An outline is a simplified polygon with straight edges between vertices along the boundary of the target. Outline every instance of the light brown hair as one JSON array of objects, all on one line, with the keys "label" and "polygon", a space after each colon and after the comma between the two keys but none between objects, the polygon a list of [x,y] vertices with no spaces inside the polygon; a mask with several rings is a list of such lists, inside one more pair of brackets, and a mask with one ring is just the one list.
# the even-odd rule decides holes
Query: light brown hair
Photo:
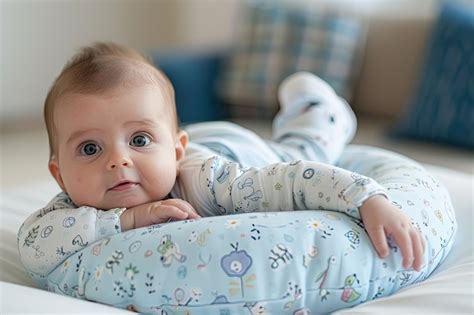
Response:
[{"label": "light brown hair", "polygon": [[48,92],[44,105],[44,117],[49,139],[50,159],[54,156],[56,149],[54,118],[54,111],[62,96],[69,94],[99,94],[120,86],[135,86],[143,84],[157,85],[161,90],[169,108],[174,127],[178,132],[178,120],[176,112],[175,99],[173,86],[165,74],[161,71],[148,59],[137,51],[113,43],[99,42],[92,45],[81,48],[66,64]]}]

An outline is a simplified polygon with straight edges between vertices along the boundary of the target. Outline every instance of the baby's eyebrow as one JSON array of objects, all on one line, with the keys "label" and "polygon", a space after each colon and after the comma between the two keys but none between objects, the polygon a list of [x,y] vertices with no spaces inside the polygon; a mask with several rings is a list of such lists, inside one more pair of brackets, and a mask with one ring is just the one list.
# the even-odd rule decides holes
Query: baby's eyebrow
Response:
[{"label": "baby's eyebrow", "polygon": [[92,132],[97,132],[102,130],[98,128],[93,128],[91,129],[86,129],[78,130],[72,133],[70,137],[68,139],[66,143],[68,144],[72,142],[76,139],[87,133]]},{"label": "baby's eyebrow", "polygon": [[133,125],[146,125],[151,127],[155,127],[159,124],[155,121],[150,119],[143,119],[139,120],[134,120],[128,121],[124,123],[124,126]]}]

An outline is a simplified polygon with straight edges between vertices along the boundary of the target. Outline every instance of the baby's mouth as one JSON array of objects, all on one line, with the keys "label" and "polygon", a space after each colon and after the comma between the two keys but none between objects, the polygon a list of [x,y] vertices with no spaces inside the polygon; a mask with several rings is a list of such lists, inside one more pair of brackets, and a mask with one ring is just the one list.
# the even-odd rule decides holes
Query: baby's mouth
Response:
[{"label": "baby's mouth", "polygon": [[125,191],[133,188],[138,185],[138,183],[130,181],[122,181],[117,184],[109,189],[111,191]]}]

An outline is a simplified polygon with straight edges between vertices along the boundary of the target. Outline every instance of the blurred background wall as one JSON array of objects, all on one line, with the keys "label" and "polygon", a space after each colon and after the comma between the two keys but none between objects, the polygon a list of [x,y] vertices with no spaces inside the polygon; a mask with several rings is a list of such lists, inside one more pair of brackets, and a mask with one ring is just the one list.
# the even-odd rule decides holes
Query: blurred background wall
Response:
[{"label": "blurred background wall", "polygon": [[231,18],[239,1],[234,0],[216,1],[185,1],[163,0],[154,1],[138,0],[101,0],[97,1],[81,0],[72,1],[42,0],[38,1],[24,0],[2,0],[0,9],[1,89],[0,121],[4,127],[10,128],[13,123],[24,120],[36,121],[41,114],[43,101],[50,85],[66,61],[79,47],[101,40],[114,41],[146,52],[178,47],[186,48],[196,46],[204,47],[220,45],[230,40],[229,34],[232,30]]},{"label": "blurred background wall", "polygon": [[[94,1],[84,0],[68,1],[46,0],[2,0],[0,9],[1,51],[1,93],[0,120],[3,128],[17,127],[21,122],[41,123],[42,103],[49,87],[65,62],[80,46],[99,40],[108,40],[131,46],[145,52],[169,49],[210,49],[232,45],[236,41],[244,0],[104,0]],[[332,7],[341,10],[357,11],[376,24],[369,29],[373,38],[367,45],[385,45],[384,50],[370,58],[376,62],[366,65],[361,82],[361,89],[386,89],[384,97],[401,99],[409,92],[392,91],[383,85],[383,78],[372,80],[375,72],[381,73],[380,69],[371,69],[382,65],[387,67],[386,76],[404,76],[413,77],[418,69],[416,65],[424,42],[423,33],[410,32],[410,28],[417,27],[412,21],[432,18],[436,0],[409,1],[405,0],[321,1],[311,0],[307,1],[292,1],[296,5],[304,5],[317,8]],[[403,36],[418,36],[419,45],[405,49],[398,44]],[[390,35],[391,20],[406,19],[406,24],[396,23],[397,27],[405,24],[405,28]],[[377,59],[385,58],[396,53],[402,57],[393,62],[377,63]],[[366,81],[379,82],[379,86],[363,86]],[[365,99],[359,97],[359,103],[364,103]],[[407,85],[412,82],[405,80]]]}]

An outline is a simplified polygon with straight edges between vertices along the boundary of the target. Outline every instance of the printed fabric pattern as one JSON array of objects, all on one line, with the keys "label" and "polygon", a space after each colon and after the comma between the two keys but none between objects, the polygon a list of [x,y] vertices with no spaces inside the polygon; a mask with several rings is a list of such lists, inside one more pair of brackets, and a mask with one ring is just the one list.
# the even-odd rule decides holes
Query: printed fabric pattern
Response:
[{"label": "printed fabric pattern", "polygon": [[[351,145],[344,151],[338,163],[339,167],[372,178],[383,187],[393,204],[409,215],[427,242],[422,271],[403,270],[400,252],[396,244],[389,240],[390,254],[385,260],[378,257],[359,219],[351,213],[322,210],[244,213],[236,215],[226,215],[162,224],[111,235],[86,246],[68,258],[45,277],[32,274],[41,286],[58,293],[146,313],[171,314],[289,314],[326,313],[360,304],[366,301],[392,294],[402,288],[426,279],[445,258],[452,246],[457,227],[451,202],[446,189],[421,166],[408,158],[381,149]],[[250,211],[252,202],[263,202],[256,190],[247,197]],[[293,176],[307,176],[312,185],[317,182],[316,174],[301,172]],[[311,198],[327,199],[325,192],[316,192]],[[218,197],[225,193],[213,191],[214,184],[204,187]],[[243,177],[242,188],[248,187]],[[303,204],[302,196],[294,196]]]}]

